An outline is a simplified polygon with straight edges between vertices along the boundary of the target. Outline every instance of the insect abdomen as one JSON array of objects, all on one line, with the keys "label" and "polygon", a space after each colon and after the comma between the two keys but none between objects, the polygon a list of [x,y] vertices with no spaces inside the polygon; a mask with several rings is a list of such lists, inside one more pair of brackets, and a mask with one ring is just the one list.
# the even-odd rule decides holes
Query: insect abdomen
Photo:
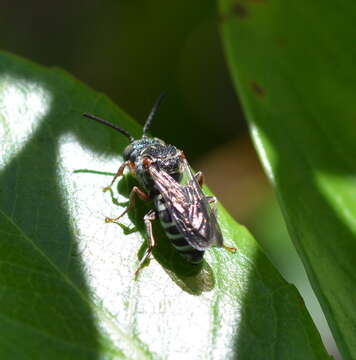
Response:
[{"label": "insect abdomen", "polygon": [[181,256],[185,258],[189,263],[197,264],[201,262],[203,258],[204,252],[194,248],[187,242],[185,238],[180,232],[178,228],[172,219],[167,209],[166,204],[163,199],[161,194],[157,194],[154,201],[159,217],[161,224],[165,231],[173,246],[174,246]]}]

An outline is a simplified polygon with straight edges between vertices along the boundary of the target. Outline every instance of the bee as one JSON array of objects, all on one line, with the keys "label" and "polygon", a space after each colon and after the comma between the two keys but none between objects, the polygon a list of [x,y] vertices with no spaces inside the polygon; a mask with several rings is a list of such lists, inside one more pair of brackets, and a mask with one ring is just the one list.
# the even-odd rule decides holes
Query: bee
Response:
[{"label": "bee", "polygon": [[110,185],[104,188],[104,192],[110,189],[118,177],[123,175],[125,168],[129,168],[130,172],[137,180],[141,187],[134,186],[130,193],[128,206],[122,214],[115,218],[106,218],[106,222],[116,222],[135,206],[136,196],[143,200],[153,200],[154,207],[143,217],[148,238],[148,245],[136,271],[135,277],[141,270],[156,244],[152,229],[152,222],[158,217],[163,228],[172,245],[184,259],[193,264],[198,264],[202,261],[205,250],[213,246],[222,247],[232,252],[237,250],[224,245],[222,233],[217,220],[217,199],[212,196],[206,196],[202,190],[204,179],[202,172],[194,174],[182,151],[158,138],[147,137],[147,133],[157,112],[164,95],[162,94],[155,103],[143,127],[143,133],[141,139],[136,139],[125,130],[103,119],[85,112],[83,116],[97,121],[116,130],[128,138],[129,144],[124,150],[123,154],[124,162],[119,168]]}]

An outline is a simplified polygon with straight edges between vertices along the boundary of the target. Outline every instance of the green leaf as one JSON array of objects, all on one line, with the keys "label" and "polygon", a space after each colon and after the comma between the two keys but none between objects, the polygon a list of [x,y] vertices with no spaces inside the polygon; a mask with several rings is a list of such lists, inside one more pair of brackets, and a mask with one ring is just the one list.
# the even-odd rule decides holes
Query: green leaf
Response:
[{"label": "green leaf", "polygon": [[355,179],[356,165],[355,117],[356,111],[356,78],[353,59],[356,55],[354,44],[354,14],[356,10],[356,4],[350,1],[342,2],[336,6],[332,1],[284,1],[280,0],[242,1],[220,0],[223,39],[232,75],[242,100],[255,144],[266,171],[276,188],[289,230],[336,339],[345,359],[356,359],[356,278],[356,183]]},{"label": "green leaf", "polygon": [[158,243],[153,260],[142,271],[137,281],[133,280],[133,273],[146,245],[142,219],[146,207],[141,203],[123,221],[122,226],[104,223],[104,217],[121,213],[133,180],[130,176],[125,176],[111,194],[102,192],[102,188],[109,183],[122,160],[121,154],[128,141],[123,135],[80,116],[84,112],[90,112],[117,123],[137,137],[141,132],[140,127],[105,97],[89,89],[62,71],[45,69],[5,53],[0,53],[0,128],[1,132],[0,195],[1,202],[0,215],[1,246],[0,257],[0,359],[180,359],[188,356],[192,359],[324,359],[329,357],[295,287],[285,282],[262,253],[247,230],[235,223],[222,208],[219,216],[226,243],[239,247],[235,255],[220,249],[208,250],[202,268],[185,263],[174,250],[158,225],[154,229]]}]

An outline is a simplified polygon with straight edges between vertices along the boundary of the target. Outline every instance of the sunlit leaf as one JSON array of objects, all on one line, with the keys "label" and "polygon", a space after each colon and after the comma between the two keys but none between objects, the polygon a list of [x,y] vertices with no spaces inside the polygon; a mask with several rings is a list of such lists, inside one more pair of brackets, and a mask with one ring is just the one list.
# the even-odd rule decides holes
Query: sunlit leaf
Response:
[{"label": "sunlit leaf", "polygon": [[136,136],[141,135],[140,127],[105,97],[89,89],[62,71],[45,69],[7,54],[0,54],[0,124],[1,138],[0,199],[0,228],[1,234],[0,271],[0,359],[219,359],[323,359],[328,358],[319,336],[296,289],[285,282],[262,253],[247,230],[236,223],[221,209],[219,216],[226,242],[239,248],[235,255],[220,249],[209,250],[202,266],[198,267],[185,263],[172,247],[159,226],[154,228],[158,243],[152,261],[142,271],[136,282],[133,275],[145,247],[142,217],[147,206],[142,203],[123,220],[121,226],[105,223],[104,217],[122,212],[133,179],[126,175],[110,193],[102,193],[102,188],[109,183],[122,160],[121,154],[128,140],[116,132],[80,116],[84,112],[90,112],[119,124]]}]

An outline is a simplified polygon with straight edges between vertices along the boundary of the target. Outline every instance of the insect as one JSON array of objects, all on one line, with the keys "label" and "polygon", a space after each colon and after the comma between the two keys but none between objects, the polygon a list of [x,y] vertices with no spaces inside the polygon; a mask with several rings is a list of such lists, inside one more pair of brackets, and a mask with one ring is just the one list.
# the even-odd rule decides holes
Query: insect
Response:
[{"label": "insect", "polygon": [[[117,177],[122,176],[126,167],[128,167],[132,175],[136,177],[141,187],[134,186],[130,192],[128,208],[117,218],[106,218],[106,222],[115,222],[127,213],[135,204],[136,195],[143,200],[153,200],[154,207],[143,217],[148,237],[148,246],[135,273],[137,276],[156,244],[152,229],[152,222],[158,217],[167,236],[180,255],[192,264],[197,264],[202,261],[205,250],[212,246],[222,247],[234,253],[236,249],[224,245],[221,231],[217,221],[216,212],[217,201],[215,197],[205,195],[201,188],[204,178],[201,172],[194,174],[182,151],[158,138],[147,137],[147,132],[163,98],[162,94],[154,105],[143,127],[143,133],[141,139],[135,139],[125,130],[107,121],[89,113],[82,114],[84,116],[97,121],[116,130],[127,137],[130,143],[124,150],[123,154],[124,162],[119,168],[111,183],[104,191],[110,189]],[[187,179],[185,184],[183,178]]]}]

